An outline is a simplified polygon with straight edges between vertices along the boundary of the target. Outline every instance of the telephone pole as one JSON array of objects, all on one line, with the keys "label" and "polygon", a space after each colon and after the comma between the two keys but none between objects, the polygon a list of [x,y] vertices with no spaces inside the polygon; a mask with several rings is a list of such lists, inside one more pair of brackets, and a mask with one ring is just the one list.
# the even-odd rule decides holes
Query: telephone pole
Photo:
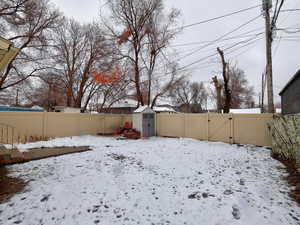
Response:
[{"label": "telephone pole", "polygon": [[273,81],[272,60],[272,36],[273,34],[271,25],[270,10],[272,7],[272,0],[263,0],[263,9],[265,17],[265,23],[266,43],[266,63],[267,61],[266,70],[267,91],[268,103],[268,111],[269,113],[273,113],[275,112],[274,107],[274,102],[273,85]]},{"label": "telephone pole", "polygon": [[264,100],[265,86],[265,78],[264,80],[265,75],[264,72],[262,75],[262,83],[261,96],[261,100],[260,98],[261,106],[260,104],[261,108],[261,113],[264,113],[265,112],[264,107]]}]

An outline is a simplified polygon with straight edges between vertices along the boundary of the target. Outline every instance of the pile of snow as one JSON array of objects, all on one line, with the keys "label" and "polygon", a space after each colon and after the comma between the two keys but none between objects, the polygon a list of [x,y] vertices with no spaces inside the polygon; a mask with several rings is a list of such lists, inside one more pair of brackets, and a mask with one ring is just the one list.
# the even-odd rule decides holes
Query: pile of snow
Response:
[{"label": "pile of snow", "polygon": [[284,178],[286,174],[284,168],[279,162],[272,159],[268,149],[249,146],[241,147],[227,144],[203,142],[191,139],[181,139],[153,138],[146,140],[120,140],[110,137],[100,137],[82,136],[84,137],[61,138],[50,141],[23,145],[24,149],[34,146],[79,145],[91,145],[94,151],[80,153],[51,158],[10,166],[11,176],[23,178],[28,184],[24,192],[17,194],[7,202],[0,205],[0,224],[10,225],[19,224],[90,224],[115,225],[148,224],[197,225],[201,224],[210,225],[271,225],[294,225],[299,224],[300,211],[297,204],[290,199],[289,194],[290,188]]}]

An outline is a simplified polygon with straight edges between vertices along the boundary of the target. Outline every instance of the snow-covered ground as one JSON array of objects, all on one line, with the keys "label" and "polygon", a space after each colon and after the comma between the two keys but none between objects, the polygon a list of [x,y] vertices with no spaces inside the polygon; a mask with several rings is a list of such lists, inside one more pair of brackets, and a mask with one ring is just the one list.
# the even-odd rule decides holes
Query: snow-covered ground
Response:
[{"label": "snow-covered ground", "polygon": [[63,138],[50,141],[46,144],[42,142],[20,146],[25,150],[31,147],[63,145],[73,146],[80,145],[89,145],[95,150],[87,152],[34,161],[28,163],[10,166],[12,176],[20,177],[29,182],[23,193],[16,194],[9,202],[0,205],[0,224],[24,224],[28,225],[43,224],[47,225],[58,224],[76,225],[97,224],[109,225],[118,224],[143,224],[210,225],[278,225],[299,224],[300,211],[296,203],[288,197],[289,188],[284,179],[287,174],[280,163],[271,158],[269,150],[250,146],[242,147],[220,143],[212,143],[189,139],[152,138],[147,140],[119,140],[109,137],[100,137],[82,136],[84,137]]}]

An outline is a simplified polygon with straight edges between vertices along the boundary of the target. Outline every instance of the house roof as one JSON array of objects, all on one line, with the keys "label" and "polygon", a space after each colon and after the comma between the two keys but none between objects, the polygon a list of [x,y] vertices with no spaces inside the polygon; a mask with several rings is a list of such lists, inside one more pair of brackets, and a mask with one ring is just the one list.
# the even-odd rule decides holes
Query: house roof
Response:
[{"label": "house roof", "polygon": [[144,111],[149,108],[151,108],[147,105],[143,106],[141,106],[134,111],[134,113],[140,113]]},{"label": "house roof", "polygon": [[[162,107],[155,106],[152,110],[156,112],[175,112],[173,113],[177,112],[173,109],[168,107]],[[149,108],[151,108],[147,105],[143,106],[142,106],[138,108],[133,112],[135,113],[140,113]]]},{"label": "house roof", "polygon": [[291,78],[285,86],[280,92],[279,95],[282,95],[285,90],[291,85],[296,78],[300,77],[300,70],[298,70],[296,74]]}]

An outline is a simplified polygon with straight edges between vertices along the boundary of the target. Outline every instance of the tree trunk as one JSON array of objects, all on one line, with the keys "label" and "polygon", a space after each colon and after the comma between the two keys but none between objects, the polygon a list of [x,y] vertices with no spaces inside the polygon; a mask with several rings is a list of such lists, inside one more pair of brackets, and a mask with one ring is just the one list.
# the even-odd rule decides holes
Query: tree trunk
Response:
[{"label": "tree trunk", "polygon": [[231,91],[229,87],[229,81],[228,64],[225,62],[224,53],[220,48],[217,48],[217,50],[220,56],[221,56],[222,66],[222,74],[224,82],[224,94],[225,100],[223,108],[223,113],[229,113],[231,105]]}]

